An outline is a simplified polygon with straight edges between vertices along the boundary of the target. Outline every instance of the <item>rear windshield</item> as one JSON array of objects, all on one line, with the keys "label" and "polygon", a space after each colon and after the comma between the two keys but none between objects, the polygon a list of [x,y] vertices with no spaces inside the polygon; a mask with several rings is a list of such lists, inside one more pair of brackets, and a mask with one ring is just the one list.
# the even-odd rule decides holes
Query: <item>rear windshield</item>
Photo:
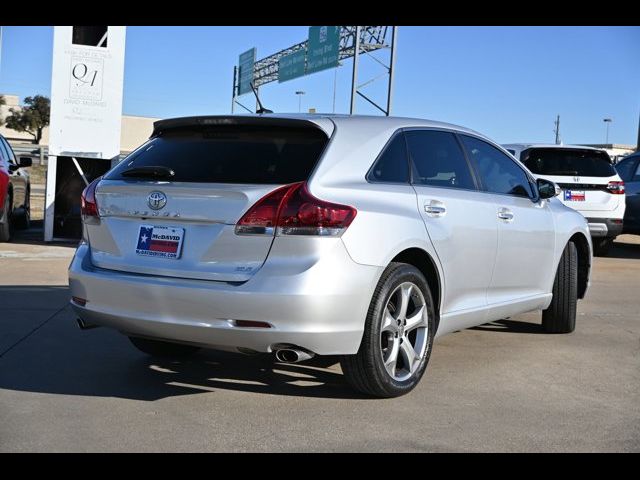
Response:
[{"label": "rear windshield", "polygon": [[552,149],[537,148],[527,150],[522,153],[522,161],[533,174],[548,175],[585,176],[602,177],[610,177],[616,174],[609,157],[606,152],[590,150],[568,149]]},{"label": "rear windshield", "polygon": [[321,130],[309,127],[229,126],[218,126],[193,129],[170,130],[151,140],[125,158],[104,177],[109,180],[133,180],[121,174],[126,170],[137,167],[154,166],[171,168],[176,174],[169,180],[177,182],[230,183],[249,184],[284,184],[306,180],[314,168],[328,140]]}]

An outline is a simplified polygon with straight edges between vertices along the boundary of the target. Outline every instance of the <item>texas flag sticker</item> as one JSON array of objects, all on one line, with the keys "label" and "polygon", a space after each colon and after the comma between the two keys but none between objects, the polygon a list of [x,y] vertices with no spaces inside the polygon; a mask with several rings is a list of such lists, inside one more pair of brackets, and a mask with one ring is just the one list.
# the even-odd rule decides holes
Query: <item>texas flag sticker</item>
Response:
[{"label": "texas flag sticker", "polygon": [[568,201],[585,201],[586,197],[584,191],[568,190],[567,189],[564,193],[564,199]]},{"label": "texas flag sticker", "polygon": [[141,225],[139,231],[137,241],[136,254],[141,255],[175,259],[179,258],[185,229],[173,227],[164,227]]}]

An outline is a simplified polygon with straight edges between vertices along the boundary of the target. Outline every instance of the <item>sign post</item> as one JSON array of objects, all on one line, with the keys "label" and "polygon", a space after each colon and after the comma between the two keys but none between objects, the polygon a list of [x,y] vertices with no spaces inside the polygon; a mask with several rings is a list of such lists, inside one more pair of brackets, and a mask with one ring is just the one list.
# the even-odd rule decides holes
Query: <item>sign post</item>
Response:
[{"label": "sign post", "polygon": [[111,166],[110,160],[120,154],[125,43],[126,26],[55,26],[54,33],[52,68],[50,133],[45,208],[45,242],[58,238],[75,238],[81,230],[79,210],[81,188],[89,181],[107,171]]}]

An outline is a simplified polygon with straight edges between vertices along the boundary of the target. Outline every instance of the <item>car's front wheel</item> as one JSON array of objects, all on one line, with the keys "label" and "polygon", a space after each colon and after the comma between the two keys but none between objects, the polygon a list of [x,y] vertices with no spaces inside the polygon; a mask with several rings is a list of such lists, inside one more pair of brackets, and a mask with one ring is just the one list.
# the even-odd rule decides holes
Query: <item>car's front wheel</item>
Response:
[{"label": "car's front wheel", "polygon": [[408,393],[417,385],[425,371],[431,351],[435,332],[435,309],[429,286],[423,274],[414,266],[402,263],[391,263],[384,272],[375,290],[366,319],[364,332],[360,347],[356,355],[349,355],[341,357],[341,366],[347,380],[354,388],[364,393],[378,397],[395,397]]},{"label": "car's front wheel", "polygon": [[132,344],[139,350],[149,355],[156,357],[179,358],[183,358],[191,355],[197,352],[199,348],[194,346],[149,339],[134,337],[129,337]]},{"label": "car's front wheel", "polygon": [[573,242],[569,242],[566,246],[564,250],[558,266],[552,292],[553,296],[552,301],[547,309],[543,311],[542,318],[542,324],[545,331],[549,333],[569,333],[575,330],[577,302],[578,276],[578,263],[577,248]]}]

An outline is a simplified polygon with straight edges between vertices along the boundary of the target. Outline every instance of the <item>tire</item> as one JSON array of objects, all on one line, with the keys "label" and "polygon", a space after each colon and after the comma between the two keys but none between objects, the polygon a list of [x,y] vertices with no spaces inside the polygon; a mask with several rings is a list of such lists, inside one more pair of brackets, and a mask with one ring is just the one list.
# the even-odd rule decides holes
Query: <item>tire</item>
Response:
[{"label": "tire", "polygon": [[608,252],[615,238],[605,238],[594,242],[594,256],[605,256]]},{"label": "tire", "polygon": [[167,358],[185,358],[197,352],[201,348],[194,346],[174,343],[156,340],[153,340],[136,337],[129,337],[129,339],[134,346],[139,350],[151,356]]},{"label": "tire", "polygon": [[578,265],[577,248],[573,242],[569,242],[564,250],[558,266],[552,292],[553,298],[549,307],[543,311],[542,318],[542,325],[544,330],[549,333],[572,333],[575,329],[577,298],[578,276]]},{"label": "tire", "polygon": [[[357,354],[342,356],[340,360],[342,369],[347,381],[354,389],[371,396],[387,398],[400,396],[409,392],[418,384],[426,369],[431,352],[435,331],[435,309],[430,289],[424,275],[414,266],[402,263],[391,263],[384,272],[376,288],[367,314],[362,341]],[[409,299],[403,312],[401,300],[403,294]],[[416,356],[408,369],[410,348]],[[385,367],[385,357],[390,367]],[[393,362],[393,353],[398,360]]]},{"label": "tire", "polygon": [[26,230],[30,228],[30,192],[27,190],[25,204],[21,214],[14,218],[14,223],[15,227],[19,229]]},{"label": "tire", "polygon": [[8,242],[11,237],[11,227],[12,219],[10,213],[11,200],[8,193],[5,197],[5,202],[2,217],[0,217],[0,242]]}]

